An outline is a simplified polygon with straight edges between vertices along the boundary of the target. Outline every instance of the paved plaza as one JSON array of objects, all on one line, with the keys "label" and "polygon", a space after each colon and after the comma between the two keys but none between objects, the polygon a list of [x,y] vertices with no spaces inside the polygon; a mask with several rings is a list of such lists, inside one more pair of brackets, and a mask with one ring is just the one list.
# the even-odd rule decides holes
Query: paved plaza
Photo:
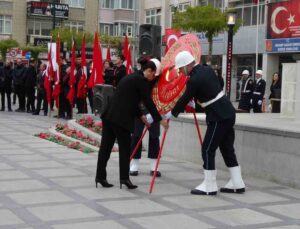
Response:
[{"label": "paved plaza", "polygon": [[[25,113],[18,113],[0,112],[0,228],[71,229],[132,229],[141,228],[184,229],[227,228],[246,229],[250,228],[289,229],[300,229],[300,190],[292,189],[271,182],[250,177],[244,177],[247,188],[246,194],[242,195],[218,193],[217,197],[189,195],[190,190],[200,183],[203,178],[200,165],[164,157],[161,161],[160,170],[163,176],[157,179],[153,194],[148,194],[150,179],[148,162],[146,158],[142,160],[140,176],[132,178],[133,183],[139,185],[138,189],[130,191],[125,187],[121,190],[118,184],[118,153],[113,153],[108,165],[108,181],[114,184],[114,188],[106,189],[100,187],[96,190],[94,181],[97,158],[97,153],[86,154],[34,137],[33,134],[45,131],[58,120],[42,116],[35,116]],[[218,186],[224,185],[229,175],[224,171],[218,171]]]}]

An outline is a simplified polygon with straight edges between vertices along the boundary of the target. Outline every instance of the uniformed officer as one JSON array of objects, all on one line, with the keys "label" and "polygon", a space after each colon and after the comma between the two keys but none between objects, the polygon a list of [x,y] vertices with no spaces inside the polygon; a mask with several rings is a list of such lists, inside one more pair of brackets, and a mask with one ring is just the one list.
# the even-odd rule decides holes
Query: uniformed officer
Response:
[{"label": "uniformed officer", "polygon": [[266,83],[262,78],[263,73],[262,70],[257,70],[256,73],[256,80],[254,84],[254,90],[252,96],[251,102],[254,114],[255,113],[262,113],[262,103],[264,98]]},{"label": "uniformed officer", "polygon": [[[175,67],[181,72],[190,77],[186,85],[186,90],[182,96],[178,101],[172,111],[172,115],[176,117],[178,116],[180,112],[183,112],[185,107],[191,99],[195,98],[199,104],[203,107],[206,114],[207,128],[202,147],[202,153],[204,173],[204,181],[194,189],[191,192],[191,194],[204,195],[216,195],[218,190],[216,179],[215,157],[216,149],[219,147],[226,165],[229,169],[231,177],[225,187],[220,189],[221,192],[237,193],[241,193],[245,192],[245,185],[242,178],[240,167],[237,161],[234,148],[234,140],[235,134],[234,130],[235,116],[235,110],[229,99],[224,95],[217,78],[211,67],[198,64],[196,66],[194,57],[187,51],[182,51],[177,54],[175,58]],[[168,113],[166,118],[169,118],[170,113]]]},{"label": "uniformed officer", "polygon": [[249,75],[250,75],[248,70],[244,70],[242,73],[242,81],[241,96],[238,107],[238,111],[242,112],[246,112],[250,113],[251,106],[250,102],[254,88],[254,84],[252,79],[251,79]]}]

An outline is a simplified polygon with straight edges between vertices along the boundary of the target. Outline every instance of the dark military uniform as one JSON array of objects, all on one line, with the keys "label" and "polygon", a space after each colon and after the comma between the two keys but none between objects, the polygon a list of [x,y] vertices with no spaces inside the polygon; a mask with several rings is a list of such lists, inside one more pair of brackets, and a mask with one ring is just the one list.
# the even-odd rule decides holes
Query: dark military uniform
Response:
[{"label": "dark military uniform", "polygon": [[189,80],[187,82],[187,87],[185,92],[176,104],[171,114],[176,117],[182,112],[189,101],[194,98],[201,104],[206,114],[207,128],[202,147],[202,156],[204,164],[203,166],[205,170],[215,170],[215,153],[217,148],[219,147],[227,167],[231,167],[238,166],[233,144],[235,135],[233,127],[235,123],[235,109],[227,97],[223,93],[219,82],[213,70],[209,66],[197,65],[191,71]]},{"label": "dark military uniform", "polygon": [[254,90],[252,96],[252,104],[253,112],[256,113],[262,113],[262,102],[264,98],[266,83],[261,77],[260,79],[256,80],[254,84]]},{"label": "dark military uniform", "polygon": [[4,111],[5,109],[5,93],[6,95],[8,104],[8,110],[11,111],[12,111],[11,106],[11,101],[12,83],[12,70],[10,66],[4,66],[4,67],[0,69],[0,84],[1,102],[2,105],[1,110]]},{"label": "dark military uniform", "polygon": [[251,108],[251,104],[250,101],[252,97],[252,94],[254,89],[254,85],[253,81],[249,76],[247,79],[242,81],[241,96],[239,103],[238,108],[240,111],[248,112],[249,113]]}]

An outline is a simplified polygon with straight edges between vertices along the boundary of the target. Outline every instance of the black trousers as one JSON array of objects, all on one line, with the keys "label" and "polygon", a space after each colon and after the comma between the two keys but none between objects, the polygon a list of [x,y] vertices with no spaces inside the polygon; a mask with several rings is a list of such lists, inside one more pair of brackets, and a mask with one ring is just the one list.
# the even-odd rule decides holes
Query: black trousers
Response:
[{"label": "black trousers", "polygon": [[48,106],[46,94],[45,90],[38,89],[37,92],[37,104],[35,112],[39,114],[39,113],[41,109],[41,105],[43,101],[43,108],[44,114],[46,114],[47,116],[48,110]]},{"label": "black trousers", "polygon": [[207,130],[204,139],[202,147],[203,168],[207,170],[215,170],[215,156],[217,148],[219,147],[225,163],[227,167],[233,167],[238,166],[237,158],[236,157],[234,147],[234,142],[235,134],[233,126],[235,122],[235,118],[231,118],[233,119],[228,119],[220,121],[214,122],[210,122],[212,121],[207,122]]},{"label": "black trousers", "polygon": [[19,108],[20,110],[24,110],[25,112],[25,86],[23,85],[15,85],[15,92],[18,98],[19,104]]},{"label": "black trousers", "polygon": [[[160,132],[160,125],[159,121],[154,123],[153,122],[149,129],[149,133],[148,152],[148,158],[154,159],[158,159],[157,158],[159,152],[160,144],[159,140]],[[131,138],[131,152],[132,154],[139,140],[142,135],[145,126],[144,124],[141,120],[137,118],[135,121],[135,125],[134,132]],[[141,144],[138,149],[134,157],[134,159],[140,159],[141,157],[142,144]]]},{"label": "black trousers", "polygon": [[78,110],[78,114],[82,114],[87,113],[87,109],[86,98],[77,98],[76,101],[77,106]]},{"label": "black trousers", "polygon": [[11,110],[11,89],[6,88],[2,88],[0,89],[1,99],[1,109],[4,110],[5,108],[5,94],[7,98],[8,111],[9,110]]},{"label": "black trousers", "polygon": [[260,96],[260,95],[253,94],[252,100],[252,104],[253,112],[256,113],[262,113],[262,104],[260,105],[258,105],[258,101],[260,100],[263,101],[263,100]]},{"label": "black trousers", "polygon": [[127,130],[111,122],[106,120],[102,120],[103,122],[103,126],[101,143],[98,156],[96,179],[101,180],[107,178],[106,168],[108,160],[109,160],[112,149],[116,139],[117,139],[119,147],[119,164],[120,180],[129,180],[129,173],[130,151],[130,131]]},{"label": "black trousers", "polygon": [[35,89],[33,88],[26,88],[26,94],[27,100],[26,107],[27,111],[30,111],[30,109],[33,113],[35,110]]},{"label": "black trousers", "polygon": [[94,109],[93,108],[93,90],[92,89],[88,89],[88,96],[89,104],[91,109],[91,113],[93,113]]}]

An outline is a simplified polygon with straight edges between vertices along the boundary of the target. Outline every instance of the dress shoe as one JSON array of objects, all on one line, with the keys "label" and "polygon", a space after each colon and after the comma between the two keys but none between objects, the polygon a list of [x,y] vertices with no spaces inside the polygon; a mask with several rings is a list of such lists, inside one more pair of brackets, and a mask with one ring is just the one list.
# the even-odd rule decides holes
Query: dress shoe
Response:
[{"label": "dress shoe", "polygon": [[129,174],[131,176],[138,176],[138,171],[130,171]]},{"label": "dress shoe", "polygon": [[1,111],[5,111],[4,107],[3,109],[2,107]]},{"label": "dress shoe", "polygon": [[139,186],[135,185],[133,185],[130,180],[120,180],[120,189],[122,189],[122,186],[123,184],[127,186],[128,189],[135,189]]},{"label": "dress shoe", "polygon": [[39,113],[37,112],[33,112],[32,115],[39,115]]},{"label": "dress shoe", "polygon": [[8,109],[9,112],[13,112],[12,111],[11,107],[10,109]]},{"label": "dress shoe", "polygon": [[209,192],[205,192],[197,189],[193,189],[192,191],[191,189],[191,194],[198,195],[217,195],[217,191]]},{"label": "dress shoe", "polygon": [[101,187],[108,188],[113,187],[113,184],[108,183],[108,181],[106,180],[98,180],[96,179],[95,181],[96,185],[96,189],[98,187],[98,183],[99,183],[103,186]]},{"label": "dress shoe", "polygon": [[[156,177],[161,177],[161,175],[160,171],[157,171],[156,173]],[[150,171],[150,176],[153,176],[154,175],[154,171]]]}]

